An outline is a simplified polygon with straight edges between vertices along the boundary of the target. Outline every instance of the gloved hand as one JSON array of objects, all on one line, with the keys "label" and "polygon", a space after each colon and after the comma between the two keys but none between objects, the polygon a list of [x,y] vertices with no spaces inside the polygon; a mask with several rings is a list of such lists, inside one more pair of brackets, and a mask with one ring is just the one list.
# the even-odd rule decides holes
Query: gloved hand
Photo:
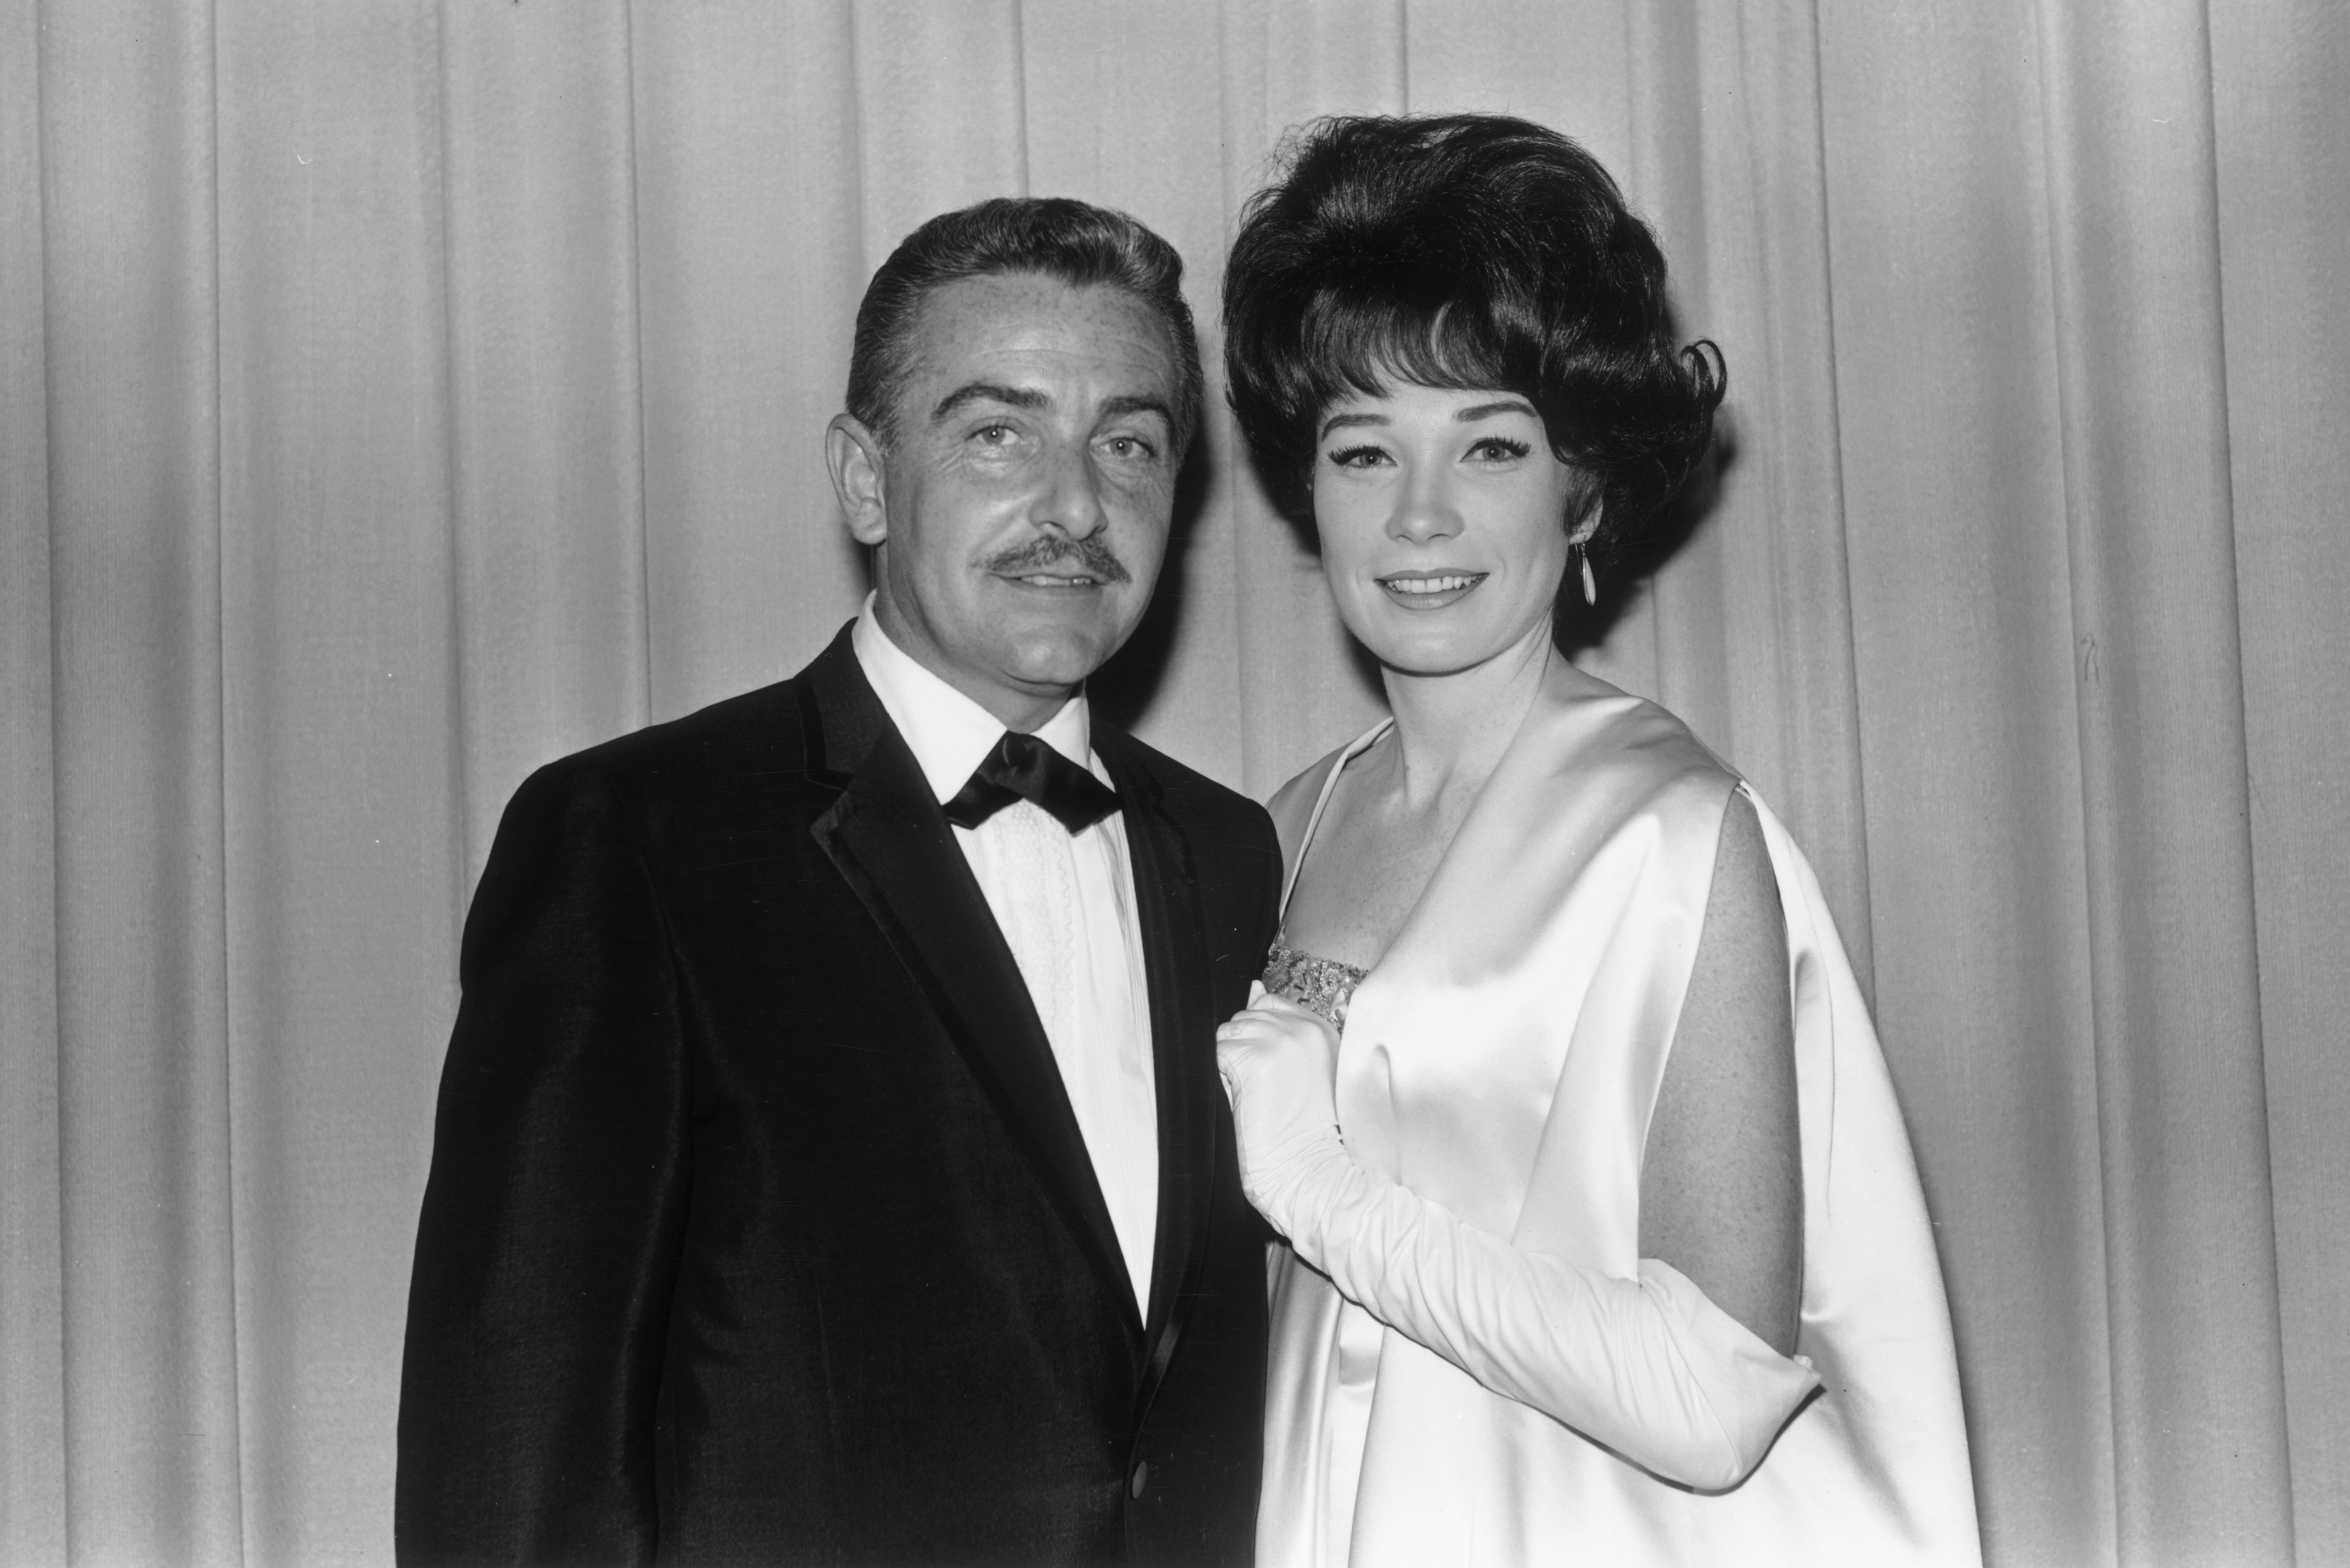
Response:
[{"label": "gloved hand", "polygon": [[1218,1064],[1234,1116],[1239,1166],[1244,1192],[1263,1215],[1286,1234],[1293,1229],[1284,1200],[1306,1174],[1331,1159],[1347,1160],[1335,1108],[1335,1082],[1338,1033],[1315,1012],[1253,985],[1250,1004],[1218,1029]]},{"label": "gloved hand", "polygon": [[1807,1363],[1783,1357],[1711,1303],[1693,1282],[1659,1261],[1644,1259],[1628,1280],[1533,1251],[1465,1223],[1439,1205],[1365,1169],[1344,1147],[1335,1110],[1336,1033],[1315,1013],[1278,997],[1253,992],[1251,1004],[1219,1030],[1218,1061],[1234,1112],[1243,1186],[1252,1203],[1344,1295],[1496,1393],[1546,1413],[1669,1479],[1707,1492],[1734,1486],[1760,1462],[1779,1429],[1819,1380]]}]

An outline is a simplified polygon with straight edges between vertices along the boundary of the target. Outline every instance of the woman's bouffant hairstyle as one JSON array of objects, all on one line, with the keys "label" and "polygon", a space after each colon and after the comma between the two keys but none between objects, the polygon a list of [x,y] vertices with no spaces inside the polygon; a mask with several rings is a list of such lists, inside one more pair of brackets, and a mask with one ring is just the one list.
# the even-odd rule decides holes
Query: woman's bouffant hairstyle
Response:
[{"label": "woman's bouffant hairstyle", "polygon": [[1282,151],[1283,177],[1248,201],[1226,270],[1223,303],[1231,407],[1277,504],[1309,524],[1317,424],[1326,408],[1353,395],[1381,396],[1390,378],[1433,388],[1511,390],[1535,405],[1555,454],[1586,475],[1590,486],[1565,525],[1602,504],[1592,554],[1609,562],[1629,555],[1707,452],[1726,373],[1711,342],[1678,348],[1671,335],[1661,252],[1605,169],[1576,143],[1553,130],[1513,117],[1461,115],[1426,118],[1333,118],[1302,128]]},{"label": "woman's bouffant hairstyle", "polygon": [[1099,286],[1122,289],[1152,309],[1166,327],[1178,360],[1177,406],[1171,411],[1175,459],[1180,462],[1201,421],[1203,380],[1192,317],[1181,292],[1182,261],[1171,244],[1129,214],[1068,198],[994,198],[930,219],[906,237],[871,278],[857,314],[845,409],[887,445],[892,440],[895,405],[911,368],[918,308],[929,293],[959,280],[985,275],[1029,274],[1050,277],[1074,287]]}]

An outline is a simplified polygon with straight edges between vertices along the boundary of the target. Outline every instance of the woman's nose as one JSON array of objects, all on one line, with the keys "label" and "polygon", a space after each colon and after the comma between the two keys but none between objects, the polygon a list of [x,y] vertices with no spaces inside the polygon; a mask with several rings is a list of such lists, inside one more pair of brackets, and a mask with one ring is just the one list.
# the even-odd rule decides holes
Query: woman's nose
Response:
[{"label": "woman's nose", "polygon": [[1439,476],[1424,474],[1408,476],[1400,491],[1387,530],[1391,537],[1418,544],[1451,536],[1461,532],[1461,517],[1448,487]]}]

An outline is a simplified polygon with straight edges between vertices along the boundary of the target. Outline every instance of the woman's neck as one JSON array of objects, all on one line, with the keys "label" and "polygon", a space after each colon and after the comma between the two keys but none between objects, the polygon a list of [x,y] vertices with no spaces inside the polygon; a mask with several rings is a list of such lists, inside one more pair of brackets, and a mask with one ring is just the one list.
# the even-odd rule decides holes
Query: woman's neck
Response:
[{"label": "woman's neck", "polygon": [[1516,643],[1473,667],[1440,675],[1417,675],[1383,668],[1382,678],[1399,745],[1400,789],[1407,805],[1420,806],[1456,787],[1480,788],[1513,740],[1540,690],[1552,653],[1551,626],[1547,618]]}]

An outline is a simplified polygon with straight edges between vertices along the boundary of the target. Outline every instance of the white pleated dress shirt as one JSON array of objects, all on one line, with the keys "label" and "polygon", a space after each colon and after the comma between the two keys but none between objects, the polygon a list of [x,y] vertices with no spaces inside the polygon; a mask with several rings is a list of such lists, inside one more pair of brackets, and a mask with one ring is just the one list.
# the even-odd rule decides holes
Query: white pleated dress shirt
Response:
[{"label": "white pleated dress shirt", "polygon": [[[1130,856],[1121,812],[1074,836],[1044,809],[1024,799],[1000,810],[975,829],[952,830],[1011,950],[1042,1022],[1124,1255],[1139,1312],[1147,1316],[1156,1227],[1159,1179],[1153,1049]],[[1002,722],[898,648],[878,626],[870,594],[852,633],[852,648],[865,674],[941,804],[957,794],[1006,730]],[[1035,737],[1107,784],[1108,775],[1090,748],[1089,711],[1083,694],[1072,699],[1035,732]]]}]

